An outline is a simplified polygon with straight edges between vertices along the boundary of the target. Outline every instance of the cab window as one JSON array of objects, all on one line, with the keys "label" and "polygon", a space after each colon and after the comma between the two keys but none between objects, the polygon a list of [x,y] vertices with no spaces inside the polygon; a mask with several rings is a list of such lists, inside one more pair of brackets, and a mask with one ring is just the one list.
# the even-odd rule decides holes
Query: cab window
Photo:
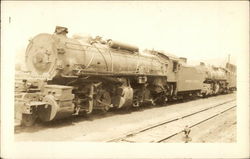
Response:
[{"label": "cab window", "polygon": [[177,61],[173,61],[173,72],[177,72],[178,68],[178,62]]}]

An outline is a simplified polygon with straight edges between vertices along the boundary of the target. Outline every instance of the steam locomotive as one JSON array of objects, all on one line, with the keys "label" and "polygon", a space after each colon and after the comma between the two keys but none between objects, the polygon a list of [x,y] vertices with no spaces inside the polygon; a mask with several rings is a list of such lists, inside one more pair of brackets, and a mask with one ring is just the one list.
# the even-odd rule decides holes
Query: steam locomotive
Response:
[{"label": "steam locomotive", "polygon": [[205,96],[226,93],[236,88],[236,67],[228,63],[225,68],[208,66],[202,63],[198,66],[190,66],[186,64],[187,59],[178,57],[162,51],[152,50],[139,51],[138,47],[112,40],[104,40],[100,37],[93,38],[91,37],[73,36],[72,38],[67,38],[68,28],[57,26],[54,34],[47,34],[43,33],[36,36],[31,40],[26,50],[26,64],[31,73],[29,79],[23,80],[23,90],[16,97],[16,103],[21,110],[22,114],[22,124],[28,126],[33,124],[37,118],[43,121],[49,121],[73,115],[77,115],[80,111],[89,114],[94,110],[98,109],[103,111],[107,111],[111,108],[121,109],[122,108],[139,107],[147,103],[154,105],[159,104],[163,104],[170,100],[177,100],[181,98],[192,96]]}]

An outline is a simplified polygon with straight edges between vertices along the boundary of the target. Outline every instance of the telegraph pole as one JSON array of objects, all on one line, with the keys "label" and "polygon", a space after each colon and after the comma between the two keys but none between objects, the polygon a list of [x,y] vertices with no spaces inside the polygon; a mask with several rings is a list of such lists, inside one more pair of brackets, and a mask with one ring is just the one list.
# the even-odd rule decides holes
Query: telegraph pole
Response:
[{"label": "telegraph pole", "polygon": [[230,63],[230,53],[228,56],[228,63]]}]

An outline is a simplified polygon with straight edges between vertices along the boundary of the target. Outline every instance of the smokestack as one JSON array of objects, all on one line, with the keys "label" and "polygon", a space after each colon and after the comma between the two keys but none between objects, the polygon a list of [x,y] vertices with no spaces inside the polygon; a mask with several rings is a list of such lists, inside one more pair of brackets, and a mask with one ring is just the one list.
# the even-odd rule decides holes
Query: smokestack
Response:
[{"label": "smokestack", "polygon": [[204,62],[200,62],[201,67],[202,66],[205,66],[205,63]]},{"label": "smokestack", "polygon": [[56,26],[55,33],[55,34],[59,35],[63,35],[66,36],[66,35],[68,32],[68,28],[59,26]]}]

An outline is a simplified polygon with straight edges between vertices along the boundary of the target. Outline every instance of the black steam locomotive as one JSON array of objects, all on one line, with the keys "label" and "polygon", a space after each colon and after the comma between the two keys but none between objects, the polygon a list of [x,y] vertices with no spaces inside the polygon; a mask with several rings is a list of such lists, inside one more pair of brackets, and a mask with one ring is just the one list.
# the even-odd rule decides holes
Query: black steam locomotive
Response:
[{"label": "black steam locomotive", "polygon": [[236,67],[228,63],[225,68],[208,66],[202,63],[198,66],[190,66],[186,64],[186,58],[180,58],[162,51],[150,50],[139,51],[139,47],[111,40],[104,40],[100,37],[93,38],[87,37],[75,36],[71,38],[67,38],[68,29],[64,27],[56,27],[55,34],[50,34],[42,33],[34,37],[30,42],[26,51],[26,64],[30,72],[28,79],[24,79],[21,89],[16,96],[16,105],[22,113],[22,123],[27,126],[32,125],[37,118],[43,121],[48,121],[72,115],[77,115],[80,111],[89,114],[96,109],[107,111],[111,108],[119,108],[139,107],[145,103],[158,104],[163,104],[170,100],[176,100],[188,96],[205,96],[226,93],[236,88]]}]

